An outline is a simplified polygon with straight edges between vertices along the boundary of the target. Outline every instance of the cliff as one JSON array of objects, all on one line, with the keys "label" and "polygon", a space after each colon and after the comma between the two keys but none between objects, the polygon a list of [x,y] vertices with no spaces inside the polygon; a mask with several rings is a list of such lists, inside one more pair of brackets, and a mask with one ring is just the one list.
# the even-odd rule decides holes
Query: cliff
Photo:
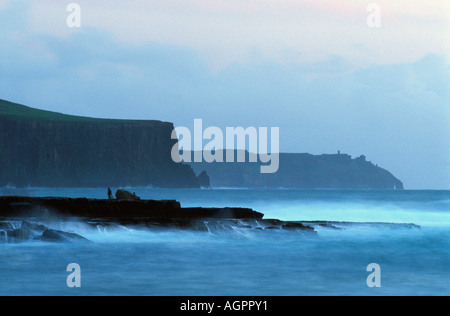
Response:
[{"label": "cliff", "polygon": [[199,183],[192,169],[188,165],[174,163],[171,158],[171,150],[176,141],[171,139],[173,124],[159,121],[144,121],[97,119],[73,116],[34,109],[18,104],[0,100],[0,185],[54,187],[94,187],[151,185],[157,187],[199,187]]},{"label": "cliff", "polygon": [[[260,163],[216,163],[193,163],[189,163],[197,174],[205,170],[209,176],[211,187],[250,187],[321,189],[403,189],[403,183],[386,170],[379,167],[366,160],[365,155],[354,159],[350,156],[345,154],[317,155],[293,153],[280,153],[278,172],[271,174],[260,174]],[[246,161],[248,161],[248,153],[246,153]]]}]

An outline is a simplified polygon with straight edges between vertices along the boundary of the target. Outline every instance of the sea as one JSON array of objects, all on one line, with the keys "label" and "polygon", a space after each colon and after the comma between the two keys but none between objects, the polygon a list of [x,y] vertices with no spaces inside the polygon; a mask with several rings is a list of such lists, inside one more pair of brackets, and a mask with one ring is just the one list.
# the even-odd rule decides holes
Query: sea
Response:
[{"label": "sea", "polygon": [[[92,242],[54,243],[35,241],[13,244],[0,242],[0,295],[54,295],[223,296],[291,296],[342,295],[346,296],[419,295],[450,296],[450,191],[413,191],[258,189],[160,189],[141,187],[126,188],[144,199],[176,199],[185,207],[248,207],[263,213],[264,217],[290,221],[319,221],[350,222],[339,229],[317,226],[317,234],[305,234],[294,231],[237,229],[220,233],[179,230],[152,230],[130,226],[120,226],[105,228],[88,226],[76,219],[61,221],[54,219],[53,225],[61,229],[79,234]],[[108,189],[64,188],[2,188],[0,195],[106,198]],[[73,271],[67,267],[74,263],[78,265],[78,286],[69,287],[69,281]],[[418,225],[393,225],[406,223]]]}]

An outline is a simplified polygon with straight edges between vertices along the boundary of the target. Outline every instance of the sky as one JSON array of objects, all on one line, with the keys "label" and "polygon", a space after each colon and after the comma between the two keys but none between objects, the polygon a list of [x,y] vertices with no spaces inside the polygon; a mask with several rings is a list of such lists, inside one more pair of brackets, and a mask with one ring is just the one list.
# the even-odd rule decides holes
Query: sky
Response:
[{"label": "sky", "polygon": [[[388,170],[404,182],[406,189],[450,189],[450,2],[446,0],[201,0],[127,0],[39,1],[0,0],[0,98],[38,108],[76,115],[111,118],[152,119],[172,122],[177,126],[193,127],[194,118],[202,118],[204,126],[280,127],[280,152],[335,153],[339,150],[355,157],[364,154],[368,160]],[[69,28],[67,6],[73,2],[80,6],[80,27]],[[374,28],[373,17],[380,17]]]}]

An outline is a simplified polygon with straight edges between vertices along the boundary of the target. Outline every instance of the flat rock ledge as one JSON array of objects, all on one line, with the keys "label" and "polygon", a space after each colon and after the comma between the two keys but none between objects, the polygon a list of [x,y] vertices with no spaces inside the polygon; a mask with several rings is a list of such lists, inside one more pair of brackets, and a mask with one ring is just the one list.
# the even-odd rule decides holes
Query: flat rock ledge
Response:
[{"label": "flat rock ledge", "polygon": [[206,218],[227,219],[262,219],[264,215],[251,209],[245,208],[204,208],[200,207],[188,208],[182,208],[179,202],[174,200],[132,200],[108,200],[104,199],[70,198],[53,198],[49,197],[41,198],[12,196],[8,197],[0,197],[0,217],[6,218],[19,217],[47,217],[53,215],[69,217],[100,218],[116,219],[133,218],[160,219],[201,219]]},{"label": "flat rock ledge", "polygon": [[239,229],[264,230],[285,230],[306,233],[316,233],[313,227],[297,222],[287,222],[271,219],[263,219],[263,214],[248,208],[227,207],[223,208],[210,208],[196,207],[182,208],[179,202],[174,200],[117,200],[74,198],[62,198],[46,197],[42,198],[13,196],[0,197],[0,242],[14,243],[35,240],[50,242],[72,242],[87,241],[85,238],[74,233],[50,229],[42,224],[50,220],[68,221],[76,219],[100,230],[109,229],[114,229],[117,225],[138,226],[148,229],[156,230],[177,229],[209,232],[215,234],[234,232]]},{"label": "flat rock ledge", "polygon": [[265,219],[263,214],[248,208],[206,208],[198,207],[182,208],[179,202],[172,200],[110,200],[79,198],[41,198],[13,196],[9,197],[0,197],[0,243],[14,243],[32,240],[46,242],[89,242],[85,238],[73,232],[67,232],[49,228],[47,223],[80,221],[100,231],[122,228],[126,226],[140,227],[153,230],[164,230],[171,229],[207,232],[215,234],[234,233],[244,230],[261,231],[289,231],[304,234],[317,234],[317,230],[325,229],[342,230],[354,226],[369,226],[409,229],[416,229],[421,227],[414,224],[334,222],[330,221],[283,221],[276,219]]}]

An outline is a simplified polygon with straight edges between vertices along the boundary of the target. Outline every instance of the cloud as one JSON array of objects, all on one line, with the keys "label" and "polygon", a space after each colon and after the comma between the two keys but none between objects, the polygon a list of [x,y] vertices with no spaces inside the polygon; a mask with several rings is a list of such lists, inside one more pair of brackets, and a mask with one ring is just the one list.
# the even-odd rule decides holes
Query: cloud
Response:
[{"label": "cloud", "polygon": [[9,0],[0,0],[0,10],[4,10],[8,9],[10,4],[13,1]]},{"label": "cloud", "polygon": [[[299,1],[289,0],[157,0],[151,1],[79,0],[82,10],[82,26],[88,28],[93,28],[112,34],[116,39],[135,45],[154,41],[166,44],[188,47],[199,53],[214,69],[222,69],[234,62],[260,62],[275,61],[287,64],[303,62],[322,61],[331,55],[340,55],[358,65],[369,65],[375,63],[389,64],[415,61],[430,53],[443,54],[449,51],[445,44],[447,37],[445,30],[449,20],[447,0],[432,0],[425,2],[417,0],[377,1],[382,9],[382,27],[374,29],[367,27],[367,5],[374,1],[310,0]],[[47,0],[42,0],[30,3],[30,32],[65,37],[77,31],[66,27],[66,3]]]}]

